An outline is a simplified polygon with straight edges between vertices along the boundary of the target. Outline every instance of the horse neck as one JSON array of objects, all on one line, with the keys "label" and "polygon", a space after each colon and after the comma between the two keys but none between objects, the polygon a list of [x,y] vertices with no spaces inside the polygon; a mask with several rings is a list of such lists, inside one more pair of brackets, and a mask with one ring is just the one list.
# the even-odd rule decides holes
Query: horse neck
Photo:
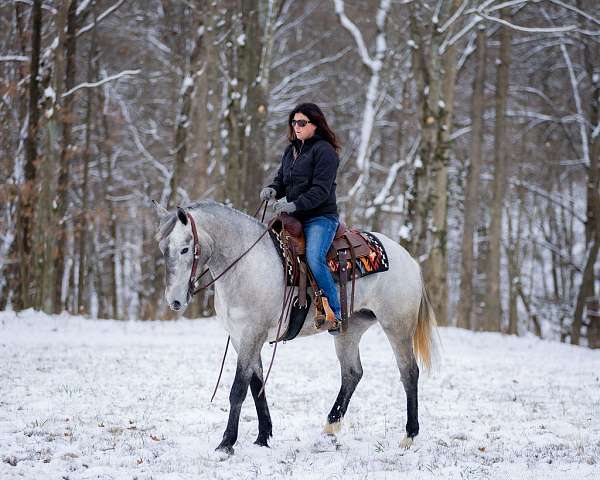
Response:
[{"label": "horse neck", "polygon": [[[254,221],[241,212],[216,203],[211,203],[199,206],[190,212],[193,216],[198,229],[205,233],[210,240],[212,253],[207,265],[213,274],[218,274],[246,251],[260,236],[264,231],[264,226]],[[259,250],[261,241],[254,249]]]}]

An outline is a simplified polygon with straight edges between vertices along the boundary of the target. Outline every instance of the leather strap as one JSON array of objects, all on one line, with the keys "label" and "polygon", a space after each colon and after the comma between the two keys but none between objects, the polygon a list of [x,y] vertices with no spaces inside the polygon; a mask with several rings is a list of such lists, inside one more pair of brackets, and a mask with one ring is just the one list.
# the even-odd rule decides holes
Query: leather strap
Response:
[{"label": "leather strap", "polygon": [[301,308],[307,308],[307,277],[306,266],[300,261],[299,271],[298,292],[298,306]]},{"label": "leather strap", "polygon": [[350,307],[349,315],[351,316],[353,314],[354,310],[355,286],[357,274],[356,276],[356,259],[355,250],[351,242],[345,233],[344,236],[348,242],[351,255],[352,265],[352,281]]},{"label": "leather strap", "polygon": [[343,333],[347,330],[348,318],[347,291],[347,259],[348,261],[346,250],[338,250],[339,271],[340,297],[341,308],[342,324],[341,328]]}]

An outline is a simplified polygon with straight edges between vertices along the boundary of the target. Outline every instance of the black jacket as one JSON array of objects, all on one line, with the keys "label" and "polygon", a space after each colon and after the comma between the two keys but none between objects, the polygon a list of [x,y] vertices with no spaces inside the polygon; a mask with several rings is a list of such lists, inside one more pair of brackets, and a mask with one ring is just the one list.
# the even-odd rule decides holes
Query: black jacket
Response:
[{"label": "black jacket", "polygon": [[[288,201],[295,203],[297,209],[292,215],[302,221],[321,215],[337,215],[336,192],[336,176],[339,163],[339,158],[333,146],[317,134],[316,134],[303,143],[295,139],[286,149],[283,155],[280,168],[270,187],[276,190],[276,199],[286,196]],[[299,153],[294,160],[293,149]]]}]

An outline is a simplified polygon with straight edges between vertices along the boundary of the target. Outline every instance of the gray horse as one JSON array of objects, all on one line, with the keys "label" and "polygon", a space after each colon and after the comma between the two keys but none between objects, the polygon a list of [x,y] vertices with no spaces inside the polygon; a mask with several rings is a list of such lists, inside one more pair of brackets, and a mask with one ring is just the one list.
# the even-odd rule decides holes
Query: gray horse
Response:
[{"label": "gray horse", "polygon": [[[384,235],[376,233],[388,253],[389,270],[357,280],[354,314],[350,318],[347,333],[335,337],[335,349],[341,368],[341,388],[327,419],[324,432],[334,436],[339,430],[352,395],[363,374],[359,352],[359,340],[368,328],[379,321],[392,347],[407,397],[406,437],[401,442],[402,447],[409,448],[419,430],[417,388],[419,373],[415,355],[429,366],[435,320],[419,267],[404,248]],[[215,282],[215,309],[238,355],[236,372],[230,395],[230,411],[226,429],[217,450],[232,454],[237,437],[240,411],[250,385],[258,416],[258,436],[255,444],[265,446],[272,435],[272,424],[265,394],[260,392],[263,385],[263,370],[260,353],[264,342],[275,339],[284,296],[284,281],[281,261],[271,239],[266,234],[237,264]],[[166,260],[166,300],[171,309],[182,312],[191,298],[188,289],[194,254],[193,230],[188,214],[193,218],[200,247],[198,263],[202,270],[207,268],[215,279],[254,243],[265,231],[265,225],[248,215],[213,201],[202,201],[170,213],[156,204],[161,219],[157,240]],[[308,315],[300,336],[316,333],[313,326],[314,311]]]}]

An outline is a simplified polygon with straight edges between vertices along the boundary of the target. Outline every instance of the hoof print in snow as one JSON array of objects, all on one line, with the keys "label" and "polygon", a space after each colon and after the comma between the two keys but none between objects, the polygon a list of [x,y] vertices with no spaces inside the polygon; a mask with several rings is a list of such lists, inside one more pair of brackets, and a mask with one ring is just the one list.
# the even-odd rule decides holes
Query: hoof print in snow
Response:
[{"label": "hoof print in snow", "polygon": [[3,457],[2,461],[4,462],[2,463],[6,463],[14,467],[17,465],[18,461],[16,457],[14,456],[6,456],[8,457]]},{"label": "hoof print in snow", "polygon": [[327,434],[323,434],[314,444],[311,450],[314,453],[321,453],[332,452],[337,451],[341,447],[341,443],[338,442],[337,437]]}]

